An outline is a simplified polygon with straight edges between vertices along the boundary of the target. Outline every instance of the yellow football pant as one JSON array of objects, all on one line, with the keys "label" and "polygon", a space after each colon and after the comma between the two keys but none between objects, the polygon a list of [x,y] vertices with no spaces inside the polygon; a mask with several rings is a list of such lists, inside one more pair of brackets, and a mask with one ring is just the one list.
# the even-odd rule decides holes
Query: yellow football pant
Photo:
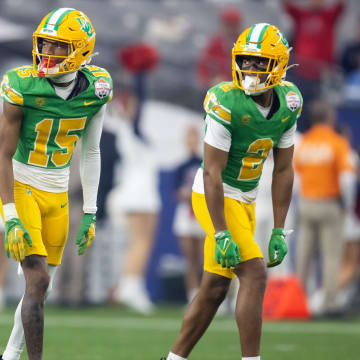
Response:
[{"label": "yellow football pant", "polygon": [[[239,247],[242,262],[248,260],[255,258],[263,258],[262,252],[254,239],[256,221],[255,214],[255,203],[247,204],[225,196],[224,203],[225,220],[233,239]],[[214,235],[215,231],[206,205],[205,195],[193,192],[192,195],[192,203],[194,212],[196,217],[206,234],[204,249],[204,270],[208,272],[217,274],[229,278],[233,278],[236,276],[232,269],[223,268],[215,259],[215,242]]]},{"label": "yellow football pant", "polygon": [[[68,211],[68,193],[54,193],[42,191],[31,186],[19,182],[15,180],[14,185],[14,197],[16,209],[20,219],[25,228],[28,232],[32,241],[32,247],[28,246],[27,242],[25,242],[25,252],[26,256],[35,254],[38,255],[46,256],[48,264],[53,265],[60,265],[63,251],[67,239],[69,226]],[[3,211],[1,205],[1,212]]]}]

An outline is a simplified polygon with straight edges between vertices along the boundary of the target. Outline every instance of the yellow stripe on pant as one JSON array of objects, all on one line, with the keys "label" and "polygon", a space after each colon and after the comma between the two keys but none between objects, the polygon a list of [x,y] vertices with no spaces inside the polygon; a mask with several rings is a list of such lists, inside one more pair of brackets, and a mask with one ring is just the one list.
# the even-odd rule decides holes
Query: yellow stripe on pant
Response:
[{"label": "yellow stripe on pant", "polygon": [[[239,247],[241,259],[244,261],[256,258],[263,258],[262,252],[254,239],[256,221],[255,214],[255,203],[249,204],[244,203],[231,198],[224,197],[224,209],[226,222],[234,240]],[[215,231],[206,204],[205,195],[193,192],[192,195],[192,203],[194,212],[196,217],[206,234],[204,249],[204,270],[213,273],[229,278],[233,278],[236,276],[232,269],[222,268],[222,266],[215,261],[215,242],[214,235]]]}]

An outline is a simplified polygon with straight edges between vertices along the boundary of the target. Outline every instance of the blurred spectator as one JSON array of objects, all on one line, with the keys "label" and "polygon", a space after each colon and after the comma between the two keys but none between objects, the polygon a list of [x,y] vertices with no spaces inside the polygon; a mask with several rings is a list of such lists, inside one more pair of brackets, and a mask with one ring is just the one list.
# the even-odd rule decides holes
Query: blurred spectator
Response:
[{"label": "blurred spectator", "polygon": [[205,235],[193,212],[191,203],[192,187],[195,175],[203,160],[198,156],[199,140],[199,136],[198,129],[191,125],[187,131],[185,140],[188,153],[187,159],[175,170],[176,174],[176,182],[175,187],[178,203],[175,214],[173,227],[175,235],[179,238],[179,244],[186,261],[185,284],[188,302],[191,302],[195,296],[199,288],[202,269],[203,250]]},{"label": "blurred spectator", "polygon": [[145,84],[146,74],[157,66],[159,59],[158,51],[149,45],[140,43],[128,46],[119,52],[119,57],[123,66],[134,75],[135,87],[135,102],[130,100],[128,104],[135,104],[129,117],[119,114],[119,123],[117,137],[117,144],[122,161],[121,170],[121,180],[119,185],[113,189],[110,198],[109,215],[116,221],[117,214],[125,214],[129,239],[129,243],[120,272],[120,277],[113,293],[113,300],[126,305],[136,311],[146,314],[151,313],[153,309],[153,305],[146,290],[145,277],[148,263],[153,247],[158,214],[160,207],[160,198],[158,186],[158,167],[153,148],[141,130],[142,108],[146,97]]},{"label": "blurred spectator", "polygon": [[[300,65],[289,73],[288,79],[295,82],[299,87],[302,93],[304,101],[304,106],[302,114],[302,120],[299,124],[299,130],[303,131],[308,129],[310,125],[309,113],[307,103],[318,97],[321,92],[321,81],[324,74],[327,69],[334,65],[335,56],[334,52],[335,46],[335,26],[339,17],[343,13],[345,0],[338,0],[330,5],[324,0],[307,0],[307,6],[299,6],[292,0],[282,0],[284,8],[293,21],[293,39],[294,46],[293,55],[294,55],[293,62]],[[330,70],[327,74],[333,74]]]},{"label": "blurred spectator", "polygon": [[220,18],[221,26],[218,32],[211,37],[201,53],[197,65],[198,79],[202,87],[209,88],[222,81],[231,81],[232,77],[231,68],[232,70],[231,50],[241,30],[242,19],[242,15],[240,11],[235,9],[225,8],[220,13]]},{"label": "blurred spectator", "polygon": [[294,162],[295,168],[299,176],[300,185],[299,204],[299,229],[297,255],[297,273],[305,289],[307,289],[310,265],[315,256],[318,248],[321,259],[321,282],[320,289],[314,295],[310,302],[313,315],[330,314],[338,311],[336,300],[337,284],[334,280],[334,275],[339,273],[343,250],[344,226],[344,214],[353,209],[354,203],[355,175],[350,146],[347,139],[335,132],[334,127],[336,120],[334,107],[324,101],[318,100],[312,103],[310,109],[311,129],[304,134],[295,152]]},{"label": "blurred spectator", "polygon": [[283,0],[285,10],[294,21],[294,27],[293,31],[294,37],[294,47],[295,61],[299,63],[298,73],[303,77],[314,80],[320,79],[323,68],[334,63],[335,33],[335,26],[338,19],[344,9],[344,4],[345,0],[338,0],[329,6],[325,0],[308,0],[308,5],[304,7],[296,5],[293,0]]},{"label": "blurred spectator", "polygon": [[[344,239],[345,240],[344,247],[344,254],[338,278],[338,285],[339,293],[338,300],[339,304],[345,311],[349,310],[351,303],[356,291],[356,280],[359,274],[360,256],[360,220],[357,211],[359,208],[359,204],[360,196],[359,198],[360,174],[360,159],[358,154],[353,148],[352,153],[353,160],[356,169],[357,187],[357,193],[354,202],[355,206],[345,214]],[[351,142],[351,127],[343,126],[339,129],[339,133],[343,135]]]},{"label": "blurred spectator", "polygon": [[357,54],[353,54],[353,61],[356,65],[356,68],[354,69],[346,75],[344,87],[344,99],[343,99],[347,104],[360,103],[360,52]]},{"label": "blurred spectator", "polygon": [[129,244],[125,254],[125,259],[121,262],[120,277],[113,294],[113,300],[124,304],[141,313],[150,313],[154,308],[147,293],[145,282],[145,277],[148,261],[152,251],[157,221],[157,217],[160,207],[160,200],[158,190],[158,172],[155,158],[150,145],[135,133],[134,121],[124,118],[119,121],[117,144],[122,161],[121,166],[121,177],[120,184],[114,188],[109,196],[109,214],[114,223],[121,219],[115,219],[121,214],[125,215],[129,239]]},{"label": "blurred spectator", "polygon": [[356,28],[354,32],[356,37],[350,42],[346,45],[342,53],[341,60],[341,65],[344,71],[346,76],[350,75],[354,71],[358,71],[360,66],[359,67],[360,59],[360,16],[358,16],[356,23]]}]

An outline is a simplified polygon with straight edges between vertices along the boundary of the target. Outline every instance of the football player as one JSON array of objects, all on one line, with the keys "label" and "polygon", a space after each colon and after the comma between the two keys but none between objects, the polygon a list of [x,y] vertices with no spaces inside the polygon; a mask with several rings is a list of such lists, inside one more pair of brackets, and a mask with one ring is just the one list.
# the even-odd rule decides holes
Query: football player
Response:
[{"label": "football player", "polygon": [[83,215],[76,241],[79,255],[83,254],[91,244],[95,235],[96,213],[96,202],[100,170],[100,157],[99,144],[102,128],[105,105],[112,97],[112,81],[108,72],[102,68],[89,65],[95,44],[95,31],[89,19],[83,12],[70,8],[59,8],[47,14],[33,34],[33,66],[24,66],[10,70],[4,76],[1,85],[1,95],[4,101],[3,116],[1,120],[0,141],[0,195],[2,200],[5,225],[5,247],[7,254],[20,263],[26,282],[25,293],[16,310],[14,327],[2,359],[7,360],[19,359],[25,342],[30,360],[42,360],[43,332],[43,305],[52,285],[56,268],[60,263],[68,232],[68,194],[69,166],[76,143],[82,138],[80,170],[83,190]]},{"label": "football player", "polygon": [[277,27],[262,22],[245,30],[239,37],[232,50],[233,82],[222,82],[209,90],[204,101],[206,128],[204,151],[204,160],[194,179],[192,201],[195,215],[206,233],[204,252],[204,272],[199,292],[188,308],[181,329],[166,360],[185,360],[208,327],[227,292],[232,278],[237,277],[240,282],[235,314],[240,336],[242,359],[260,360],[260,342],[262,322],[262,305],[266,282],[266,273],[261,250],[254,240],[255,222],[255,199],[263,165],[271,148],[274,153],[274,167],[272,178],[273,227],[269,243],[269,266],[280,265],[287,252],[284,224],[290,202],[294,175],[292,164],[294,137],[297,119],[301,113],[302,99],[300,92],[294,84],[284,80],[288,66],[290,49],[286,40]]}]

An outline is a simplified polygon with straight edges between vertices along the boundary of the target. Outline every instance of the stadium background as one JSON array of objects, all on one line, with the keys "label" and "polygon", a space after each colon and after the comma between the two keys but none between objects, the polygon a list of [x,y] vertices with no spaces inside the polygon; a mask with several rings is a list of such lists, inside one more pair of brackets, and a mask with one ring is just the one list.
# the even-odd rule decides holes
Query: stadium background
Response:
[{"label": "stadium background", "polygon": [[[96,30],[96,49],[99,53],[92,63],[106,68],[113,76],[115,88],[131,87],[132,79],[118,62],[118,50],[135,42],[144,41],[157,47],[160,55],[160,64],[147,78],[147,101],[144,112],[143,129],[153,142],[160,162],[160,186],[162,205],[154,250],[147,273],[147,285],[153,301],[157,304],[175,302],[182,304],[185,300],[182,280],[184,265],[172,228],[175,203],[173,195],[174,169],[186,155],[182,140],[187,125],[192,124],[202,128],[202,103],[206,91],[196,81],[196,61],[209,36],[217,30],[220,9],[227,5],[240,10],[243,15],[242,29],[256,22],[267,22],[277,25],[288,38],[290,43],[293,36],[291,22],[282,9],[278,0],[78,0],[0,0],[0,72],[16,66],[31,63],[32,33],[42,17],[56,7],[72,7],[84,11],[92,21]],[[46,351],[58,353],[50,359],[67,358],[60,344],[66,345],[66,331],[71,332],[74,344],[79,330],[84,331],[94,323],[94,332],[89,331],[87,339],[96,338],[96,318],[101,317],[99,328],[104,329],[103,346],[114,346],[106,341],[106,332],[118,331],[119,340],[126,347],[127,342],[133,346],[140,346],[130,341],[132,334],[140,333],[139,342],[143,341],[158,328],[160,335],[153,335],[156,346],[165,345],[155,353],[157,358],[166,352],[180,324],[182,308],[177,310],[160,310],[159,316],[150,317],[147,322],[123,310],[86,310],[70,313],[54,309],[50,311],[49,330],[45,339]],[[341,356],[347,360],[357,359],[357,353],[350,350],[356,347],[355,337],[359,335],[359,320],[352,319],[356,322],[335,324],[329,323],[276,325],[269,324],[265,326],[265,340],[270,348],[273,338],[282,337],[282,344],[273,347],[268,359],[281,359],[289,353],[296,359],[309,358],[310,351],[313,358],[335,359]],[[101,305],[106,303],[109,288],[114,281],[124,242],[124,234],[99,228],[98,238],[86,259],[84,304]],[[360,103],[345,104],[342,100],[343,78],[340,67],[335,65],[323,85],[324,93],[331,102],[338,104],[339,121],[350,125],[353,133],[353,144],[357,149],[360,145],[360,124],[358,120]],[[354,40],[356,26],[360,13],[360,3],[356,0],[349,0],[337,28],[336,52],[338,56],[349,41]],[[237,345],[235,326],[229,319],[215,321],[213,335],[207,335],[200,351],[194,353],[194,359],[212,359],[212,342],[216,342],[216,328],[229,339],[230,353],[236,353]],[[7,283],[8,302],[16,304],[23,289],[23,283],[16,273],[16,266],[12,262]],[[12,308],[0,316],[0,348],[4,347],[11,320]],[[64,318],[64,333],[59,332],[59,338],[65,336],[64,343],[51,334],[59,320]],[[82,355],[73,359],[83,358],[102,359],[106,357],[91,357],[91,351],[83,350]],[[119,315],[117,323],[107,320]],[[129,359],[138,359],[130,352]],[[56,303],[55,295],[49,301]],[[114,357],[117,353],[109,353],[109,357]],[[205,344],[210,344],[208,354]],[[95,315],[95,323],[90,319]]]}]

